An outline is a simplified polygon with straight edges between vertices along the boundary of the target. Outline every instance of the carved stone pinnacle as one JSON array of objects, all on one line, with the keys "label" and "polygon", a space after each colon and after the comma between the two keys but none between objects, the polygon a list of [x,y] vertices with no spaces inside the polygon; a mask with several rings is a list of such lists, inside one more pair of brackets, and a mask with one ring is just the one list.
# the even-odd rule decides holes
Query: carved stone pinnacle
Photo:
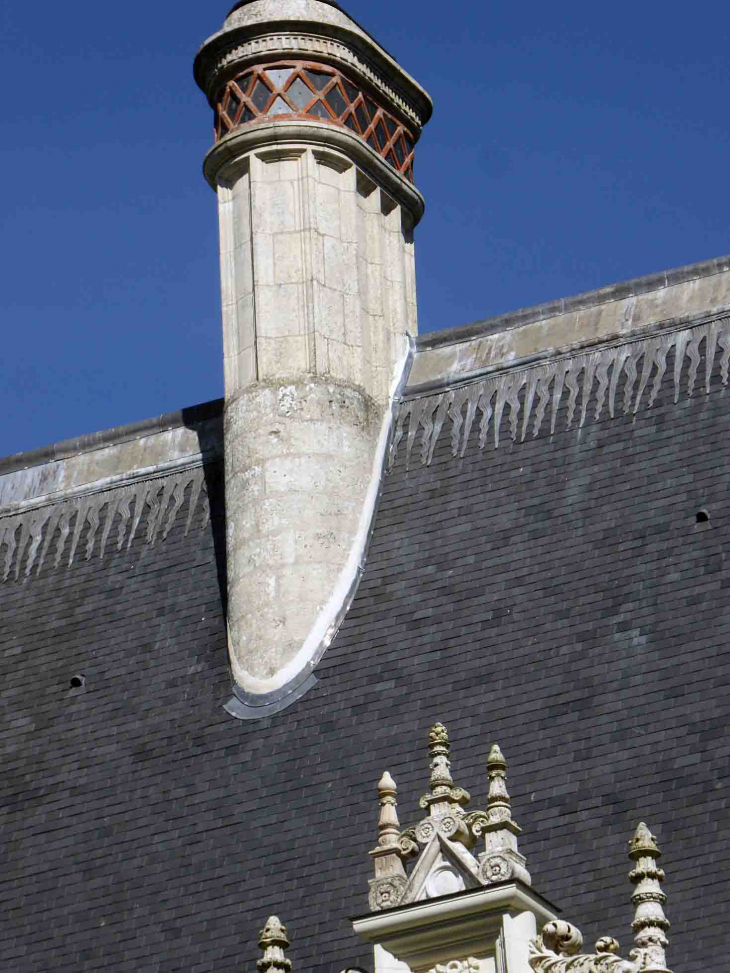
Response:
[{"label": "carved stone pinnacle", "polygon": [[[429,732],[429,748],[431,760],[430,769],[430,793],[421,798],[420,805],[424,809],[429,808],[431,816],[440,816],[448,813],[456,808],[460,817],[462,813],[460,807],[469,803],[469,795],[464,789],[455,786],[450,770],[450,746],[447,728],[441,723],[436,723]],[[464,836],[468,836],[467,829],[462,828]]]},{"label": "carved stone pinnacle", "polygon": [[637,907],[634,925],[636,946],[631,952],[629,961],[620,958],[618,941],[610,937],[602,937],[596,942],[596,954],[580,954],[582,935],[576,928],[563,921],[553,921],[544,927],[541,936],[530,942],[528,961],[533,973],[667,973],[665,951],[667,940],[664,932],[669,926],[662,909],[666,896],[661,892],[660,883],[665,875],[655,864],[660,852],[656,841],[646,825],[641,823],[630,843],[630,856],[636,863],[636,868],[631,872],[630,879],[637,887],[632,900]]},{"label": "carved stone pinnacle", "polygon": [[402,853],[399,843],[400,834],[396,806],[397,786],[390,773],[385,771],[378,785],[380,811],[378,823],[378,844],[370,853],[374,862],[375,878],[370,881],[370,905],[373,912],[398,905],[406,880],[405,870],[402,861]]},{"label": "carved stone pinnacle", "polygon": [[496,813],[496,808],[501,807],[505,809],[501,820],[511,819],[510,800],[506,784],[506,775],[507,763],[498,745],[494,744],[490,752],[487,762],[489,781],[489,792],[488,801],[490,817],[495,820],[499,819],[500,815]]},{"label": "carved stone pinnacle", "polygon": [[447,729],[443,724],[437,723],[431,729],[429,735],[429,748],[431,759],[431,789],[435,794],[438,787],[450,786],[453,782],[450,771],[450,747]]},{"label": "carved stone pinnacle", "polygon": [[292,969],[291,961],[286,958],[284,951],[290,944],[287,935],[285,927],[276,916],[270,916],[264,928],[260,933],[259,945],[264,951],[264,955],[257,963],[257,967],[260,973],[265,973],[279,971],[287,973]]},{"label": "carved stone pinnacle", "polygon": [[668,896],[662,891],[661,884],[665,876],[657,861],[661,854],[656,840],[645,823],[638,824],[635,835],[629,842],[629,856],[636,864],[629,877],[636,888],[631,898],[636,910],[632,927],[635,933],[636,950],[645,958],[642,969],[654,973],[668,973],[666,965],[666,948],[668,944],[666,933],[670,926],[663,909]]},{"label": "carved stone pinnacle", "polygon": [[493,744],[487,760],[489,782],[488,805],[485,817],[474,821],[473,830],[476,835],[485,834],[486,850],[480,857],[480,878],[483,884],[492,884],[517,877],[526,884],[531,884],[530,875],[526,868],[525,858],[519,852],[517,838],[522,831],[512,819],[510,799],[506,784],[507,763],[499,745]]},{"label": "carved stone pinnacle", "polygon": [[397,804],[396,800],[397,788],[396,784],[389,772],[385,771],[378,785],[378,789],[381,808],[378,824],[379,834],[379,845],[383,847],[390,846],[397,846],[399,833],[399,823],[396,808]]}]

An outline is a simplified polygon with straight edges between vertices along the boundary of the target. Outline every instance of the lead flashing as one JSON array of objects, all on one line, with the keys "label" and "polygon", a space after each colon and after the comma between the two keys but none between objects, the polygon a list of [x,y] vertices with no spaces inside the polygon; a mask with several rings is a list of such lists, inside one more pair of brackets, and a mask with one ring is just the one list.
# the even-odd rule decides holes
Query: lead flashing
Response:
[{"label": "lead flashing", "polygon": [[284,686],[270,693],[260,694],[249,693],[233,683],[233,696],[223,707],[228,714],[241,721],[252,721],[275,715],[287,708],[307,693],[317,684],[318,680],[314,674],[305,670]]}]

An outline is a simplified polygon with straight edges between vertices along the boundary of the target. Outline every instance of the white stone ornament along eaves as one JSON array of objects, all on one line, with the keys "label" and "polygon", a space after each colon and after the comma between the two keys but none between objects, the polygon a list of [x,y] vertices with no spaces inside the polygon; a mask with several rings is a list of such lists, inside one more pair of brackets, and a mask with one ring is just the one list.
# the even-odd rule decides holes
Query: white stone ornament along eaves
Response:
[{"label": "white stone ornament along eaves", "polygon": [[185,536],[194,528],[205,529],[210,521],[210,505],[207,493],[205,468],[201,465],[168,474],[136,479],[101,489],[94,483],[71,497],[33,502],[20,512],[0,517],[0,582],[37,577],[52,556],[54,569],[71,565],[78,559],[102,559],[113,551],[128,550],[142,529],[144,545],[153,546],[167,537],[179,515],[185,516]]},{"label": "white stone ornament along eaves", "polygon": [[[546,362],[538,365],[510,368],[453,389],[407,399],[401,407],[389,460],[389,469],[395,464],[402,439],[406,438],[406,465],[411,466],[415,449],[420,465],[430,465],[444,426],[449,430],[452,456],[465,456],[473,427],[478,424],[480,450],[492,437],[495,448],[499,446],[502,417],[508,415],[511,439],[519,443],[544,431],[562,431],[559,427],[560,410],[565,409],[565,429],[581,428],[587,423],[622,415],[636,415],[640,410],[651,408],[666,381],[672,384],[675,404],[682,395],[709,394],[713,370],[718,364],[723,388],[728,386],[730,366],[730,317],[724,316],[713,321]],[[674,365],[669,372],[666,359],[674,350]]]}]

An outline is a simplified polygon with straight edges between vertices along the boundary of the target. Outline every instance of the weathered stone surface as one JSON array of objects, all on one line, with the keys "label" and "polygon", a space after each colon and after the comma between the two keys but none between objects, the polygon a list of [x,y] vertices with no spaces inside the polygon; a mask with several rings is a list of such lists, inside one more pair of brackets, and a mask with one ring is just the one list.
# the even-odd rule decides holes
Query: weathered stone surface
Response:
[{"label": "weathered stone surface", "polygon": [[244,390],[227,403],[225,417],[229,587],[229,624],[231,661],[236,682],[248,691],[270,691],[293,677],[310,661],[319,644],[304,646],[319,622],[348,589],[351,552],[361,544],[361,520],[371,482],[384,409],[359,390],[312,380],[281,385],[260,383]]},{"label": "weathered stone surface", "polygon": [[341,152],[300,143],[256,149],[238,160],[219,185],[226,404],[225,437],[230,656],[236,683],[250,693],[276,690],[318,658],[359,571],[381,470],[394,378],[417,328],[411,219]]},{"label": "weathered stone surface", "polygon": [[66,499],[73,495],[97,488],[104,483],[120,483],[131,477],[138,478],[146,470],[159,472],[189,465],[204,456],[211,457],[222,453],[221,402],[199,407],[131,426],[83,437],[42,450],[19,454],[2,462],[7,471],[0,467],[0,515],[18,512],[43,500]]},{"label": "weathered stone surface", "polygon": [[573,352],[602,341],[639,337],[657,327],[683,323],[704,314],[711,315],[730,310],[730,259],[722,258],[647,278],[643,278],[550,304],[527,309],[442,335],[429,335],[422,339],[411,370],[409,388],[473,377],[483,371],[526,360]]},{"label": "weathered stone surface", "polygon": [[[510,790],[535,886],[584,931],[589,950],[600,936],[615,936],[630,951],[626,840],[643,819],[666,847],[672,970],[722,970],[728,905],[728,724],[730,543],[727,442],[730,420],[718,357],[707,396],[703,341],[696,394],[674,401],[672,349],[654,406],[581,427],[564,422],[513,442],[505,413],[499,448],[478,449],[477,423],[463,458],[452,456],[450,436],[439,438],[431,465],[406,467],[403,452],[386,478],[364,580],[339,633],[317,669],[318,686],[273,720],[235,724],[221,706],[229,694],[225,615],[218,585],[226,582],[222,510],[205,529],[186,530],[185,504],[164,543],[146,544],[147,512],[130,549],[117,550],[113,531],[103,561],[79,556],[54,568],[55,544],[30,582],[11,576],[2,588],[0,675],[6,717],[0,723],[4,857],[0,884],[7,907],[0,929],[0,955],[9,969],[79,971],[195,968],[240,973],[243,951],[269,915],[278,913],[296,939],[296,970],[374,969],[372,947],[354,936],[346,916],[366,913],[375,821],[374,785],[387,767],[399,782],[399,817],[405,826],[420,819],[414,743],[439,716],[449,723],[458,759],[457,783],[475,783],[472,805],[484,805],[483,758],[491,739],[503,740],[511,764]],[[86,692],[69,696],[69,678],[85,672]],[[695,522],[700,507],[710,511],[710,522]]]}]

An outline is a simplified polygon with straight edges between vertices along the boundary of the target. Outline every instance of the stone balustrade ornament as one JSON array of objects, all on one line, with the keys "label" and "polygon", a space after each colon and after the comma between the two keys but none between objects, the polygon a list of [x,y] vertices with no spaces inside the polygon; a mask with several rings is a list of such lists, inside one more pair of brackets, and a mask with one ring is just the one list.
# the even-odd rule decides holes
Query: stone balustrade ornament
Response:
[{"label": "stone balustrade ornament", "polygon": [[[385,773],[379,784],[380,810],[378,846],[370,853],[374,858],[375,878],[370,881],[369,907],[374,912],[471,888],[518,880],[529,886],[532,882],[523,857],[518,851],[517,838],[522,831],[512,819],[510,800],[506,785],[506,761],[499,747],[494,744],[487,760],[489,787],[487,810],[466,811],[471,795],[455,783],[451,774],[450,743],[446,727],[438,722],[429,732],[430,772],[430,791],[419,800],[421,806],[429,815],[414,826],[400,831],[395,808],[396,785],[389,773]],[[410,858],[418,859],[409,878],[402,863]],[[485,842],[484,851],[475,856],[475,849],[482,836]]]},{"label": "stone balustrade ornament", "polygon": [[602,937],[596,944],[596,954],[580,954],[584,938],[577,928],[564,921],[549,922],[543,929],[541,935],[530,943],[529,965],[535,973],[669,973],[666,964],[667,932],[669,925],[663,910],[667,895],[660,889],[665,873],[655,864],[661,853],[654,837],[645,824],[641,823],[631,841],[629,855],[636,864],[629,877],[636,887],[631,899],[636,911],[632,925],[635,935],[635,947],[630,954],[630,960],[624,960],[618,955],[619,943],[610,937]]}]

